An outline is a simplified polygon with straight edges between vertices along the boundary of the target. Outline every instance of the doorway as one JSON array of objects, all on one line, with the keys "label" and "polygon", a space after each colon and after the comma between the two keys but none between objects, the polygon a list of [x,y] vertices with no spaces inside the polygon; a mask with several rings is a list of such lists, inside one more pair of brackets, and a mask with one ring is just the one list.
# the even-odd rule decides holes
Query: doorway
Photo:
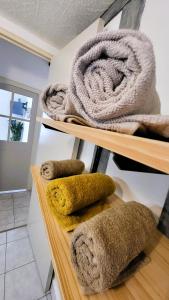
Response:
[{"label": "doorway", "polygon": [[31,159],[32,147],[34,134],[35,130],[36,118],[38,103],[38,95],[30,91],[20,87],[0,82],[0,168],[1,172],[0,181],[0,191],[7,191],[14,190],[27,189],[29,172]]}]

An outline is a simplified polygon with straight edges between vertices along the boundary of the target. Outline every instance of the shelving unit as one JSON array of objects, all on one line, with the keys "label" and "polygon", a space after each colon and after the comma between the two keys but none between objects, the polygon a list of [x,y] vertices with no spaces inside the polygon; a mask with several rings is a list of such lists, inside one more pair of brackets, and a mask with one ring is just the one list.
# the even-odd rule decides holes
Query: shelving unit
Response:
[{"label": "shelving unit", "polygon": [[99,129],[78,125],[57,121],[45,118],[37,118],[38,121],[45,125],[49,126],[50,128],[58,130],[72,135],[78,138],[88,141],[111,151],[122,155],[137,161],[151,167],[159,170],[165,173],[169,174],[169,143],[140,137],[127,135]]},{"label": "shelving unit", "polygon": [[[83,296],[81,292],[80,287],[77,281],[76,275],[72,266],[70,258],[70,240],[71,234],[65,233],[58,225],[48,206],[46,196],[46,188],[47,182],[40,176],[39,167],[33,165],[32,170],[32,174],[38,197],[41,210],[46,228],[52,256],[52,261],[55,273],[58,278],[60,284],[60,288],[64,300],[139,300],[169,300],[169,240],[158,231],[157,231],[151,243],[145,252],[149,258],[147,263],[140,268],[135,274],[135,275],[125,282],[125,284],[115,289],[112,289],[104,293],[90,296]],[[112,197],[112,203],[115,205],[122,201],[114,194]],[[60,130],[61,128],[63,125],[60,125]]]}]

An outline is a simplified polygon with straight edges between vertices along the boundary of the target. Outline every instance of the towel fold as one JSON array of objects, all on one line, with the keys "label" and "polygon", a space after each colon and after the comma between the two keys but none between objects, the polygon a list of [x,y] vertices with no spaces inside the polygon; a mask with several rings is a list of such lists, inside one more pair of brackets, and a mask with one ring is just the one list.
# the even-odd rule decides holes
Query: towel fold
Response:
[{"label": "towel fold", "polygon": [[84,174],[57,179],[53,180],[47,184],[47,189],[47,193],[46,193],[49,205],[53,211],[63,215],[69,215],[75,212],[108,196],[114,192],[115,186],[114,182],[110,176],[100,173],[93,173],[91,174]]},{"label": "towel fold", "polygon": [[71,160],[52,161],[47,161],[42,164],[40,169],[40,173],[42,177],[48,180],[54,179],[56,178],[65,177],[73,175],[77,175],[82,173],[85,167],[84,163],[82,161],[78,160],[73,160],[69,159]]},{"label": "towel fold", "polygon": [[133,266],[132,262],[145,248],[155,230],[155,221],[151,211],[142,204],[134,202],[130,202],[122,204],[117,207],[113,207],[78,226],[72,235],[71,252],[72,261],[76,271],[80,283],[83,288],[85,294],[102,292],[119,284],[130,275],[133,270]]}]

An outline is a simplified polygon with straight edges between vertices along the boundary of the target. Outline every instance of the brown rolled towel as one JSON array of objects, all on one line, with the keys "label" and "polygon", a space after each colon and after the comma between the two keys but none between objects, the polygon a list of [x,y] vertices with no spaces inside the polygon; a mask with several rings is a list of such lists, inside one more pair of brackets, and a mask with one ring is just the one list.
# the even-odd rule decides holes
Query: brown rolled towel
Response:
[{"label": "brown rolled towel", "polygon": [[[133,270],[131,263],[145,248],[152,235],[155,230],[155,220],[151,211],[142,204],[134,202],[129,202],[109,209],[86,222],[82,223],[73,233],[71,245],[71,255],[73,264],[77,273],[78,278],[85,294],[88,294],[102,292],[121,283],[130,275]],[[126,270],[126,277],[125,274],[125,268]]]},{"label": "brown rolled towel", "polygon": [[77,175],[82,173],[85,167],[84,163],[82,161],[78,160],[73,160],[69,159],[71,160],[52,161],[47,161],[42,164],[40,169],[40,173],[42,177],[48,180],[54,179],[56,178],[65,177],[73,175]]}]

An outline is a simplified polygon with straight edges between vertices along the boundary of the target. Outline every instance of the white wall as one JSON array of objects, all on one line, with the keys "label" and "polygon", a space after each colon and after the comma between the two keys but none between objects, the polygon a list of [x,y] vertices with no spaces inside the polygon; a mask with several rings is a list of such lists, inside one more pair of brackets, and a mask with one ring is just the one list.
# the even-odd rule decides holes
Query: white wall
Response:
[{"label": "white wall", "polygon": [[153,44],[156,58],[156,65],[157,85],[157,89],[159,93],[161,101],[161,110],[163,114],[169,114],[169,98],[168,94],[169,78],[168,74],[169,66],[169,23],[169,1],[151,0],[147,0],[141,23],[140,30],[146,33],[151,40]]},{"label": "white wall", "polygon": [[49,68],[48,62],[10,43],[0,38],[0,75],[8,79],[13,80],[31,87],[38,90],[42,90],[47,83]]}]

